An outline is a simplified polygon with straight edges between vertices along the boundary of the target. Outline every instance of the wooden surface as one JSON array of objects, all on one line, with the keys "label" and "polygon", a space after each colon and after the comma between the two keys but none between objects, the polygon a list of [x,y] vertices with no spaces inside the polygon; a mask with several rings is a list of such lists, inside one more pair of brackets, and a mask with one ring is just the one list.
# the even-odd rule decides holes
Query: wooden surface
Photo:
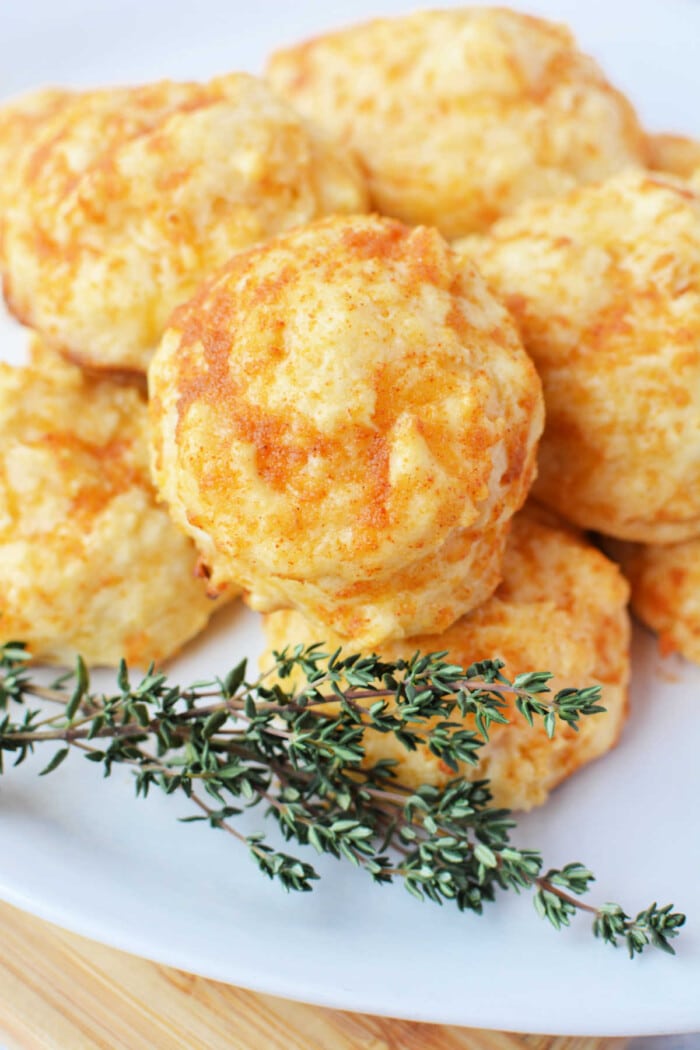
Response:
[{"label": "wooden surface", "polygon": [[256,994],[193,976],[110,949],[64,931],[0,903],[0,1047],[4,1050],[245,1050],[614,1050],[621,1050],[627,1041],[524,1036],[384,1019],[318,1008]]}]

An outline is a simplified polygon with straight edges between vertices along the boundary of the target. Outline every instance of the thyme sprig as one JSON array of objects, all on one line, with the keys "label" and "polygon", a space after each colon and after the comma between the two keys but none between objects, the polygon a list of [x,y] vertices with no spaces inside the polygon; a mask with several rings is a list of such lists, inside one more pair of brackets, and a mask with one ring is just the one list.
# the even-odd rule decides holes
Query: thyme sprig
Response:
[{"label": "thyme sprig", "polygon": [[[595,878],[580,862],[544,872],[539,851],[516,848],[509,839],[514,823],[510,811],[494,807],[488,781],[459,777],[460,765],[476,765],[492,725],[506,723],[512,706],[531,724],[540,719],[550,738],[561,721],[577,729],[580,719],[602,712],[599,687],[550,693],[548,672],[529,673],[507,680],[500,660],[480,661],[465,669],[447,662],[444,651],[388,662],[376,656],[325,654],[320,644],[275,652],[273,668],[249,682],[244,660],[224,677],[182,688],[152,668],[135,683],[122,662],[113,694],[93,693],[84,661],[47,688],[34,681],[25,644],[16,641],[0,648],[0,773],[4,752],[13,753],[17,766],[39,745],[59,745],[41,775],[56,770],[73,748],[109,774],[116,763],[134,767],[136,794],[145,797],[152,788],[184,795],[199,810],[183,820],[206,822],[243,842],[262,872],[289,890],[309,891],[318,875],[311,863],[271,846],[262,832],[244,835],[233,823],[244,810],[261,803],[286,840],[352,862],[380,884],[400,880],[415,897],[478,912],[502,890],[533,890],[536,912],[559,930],[580,910],[593,914],[593,934],[611,945],[625,944],[631,957],[650,945],[669,952],[686,916],[655,904],[631,918],[618,904],[590,905],[581,900]],[[398,782],[392,760],[367,761],[364,744],[367,733],[390,734],[409,751],[423,744],[456,774],[444,787],[424,785],[413,791]],[[12,719],[12,708],[32,697],[60,704],[60,711],[24,707],[21,717]]]}]

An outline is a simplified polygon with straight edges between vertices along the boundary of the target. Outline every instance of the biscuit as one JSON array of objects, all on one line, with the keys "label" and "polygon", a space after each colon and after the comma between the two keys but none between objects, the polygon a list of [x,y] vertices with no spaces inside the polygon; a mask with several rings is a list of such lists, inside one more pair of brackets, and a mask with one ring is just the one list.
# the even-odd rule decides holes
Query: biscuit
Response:
[{"label": "biscuit", "polygon": [[2,249],[2,230],[4,214],[15,200],[21,181],[20,174],[25,157],[32,148],[37,135],[45,125],[53,119],[72,97],[72,93],[59,89],[48,88],[29,92],[14,102],[0,107],[0,253]]},{"label": "biscuit", "polygon": [[[144,371],[173,308],[193,293],[203,277],[236,252],[279,232],[325,214],[367,210],[365,182],[356,162],[340,146],[332,145],[274,96],[263,81],[238,73],[203,84],[163,82],[145,87],[66,93],[44,119],[33,122],[31,146],[21,150],[8,184],[13,200],[5,211],[3,260],[5,297],[13,314],[78,363],[104,369]],[[0,115],[8,140],[20,138],[28,103],[20,99]]]},{"label": "biscuit", "polygon": [[468,8],[421,12],[398,18],[377,20],[326,35],[272,55],[266,74],[274,89],[339,140],[354,147],[366,167],[373,204],[378,211],[411,224],[433,224],[450,238],[485,229],[527,198],[553,196],[631,165],[644,166],[646,142],[631,104],[609,84],[594,61],[579,51],[566,27],[501,8]]},{"label": "biscuit", "polygon": [[632,608],[638,618],[658,634],[660,650],[664,656],[675,652],[700,665],[700,538],[682,543],[664,546],[652,545],[646,546],[622,543],[606,544],[613,556],[620,561],[624,573],[631,584]]},{"label": "biscuit", "polygon": [[462,264],[435,230],[408,228],[392,220],[361,216],[324,220],[236,257],[175,313],[149,372],[155,480],[177,523],[194,538],[210,571],[212,588],[235,582],[256,610],[297,607],[318,624],[370,642],[444,627],[488,597],[498,583],[508,520],[524,501],[532,479],[542,413],[540,382],[504,307],[492,296],[476,269]]},{"label": "biscuit", "polygon": [[458,246],[475,258],[492,286],[508,304],[544,385],[547,421],[539,455],[539,474],[534,490],[536,497],[578,525],[623,539],[662,544],[684,540],[700,533],[700,195],[686,182],[659,174],[629,172],[555,200],[525,204],[516,215],[500,221],[484,238],[472,237]]},{"label": "biscuit", "polygon": [[134,388],[84,378],[78,369],[56,359],[41,367],[0,367],[0,641],[23,638],[38,659],[52,663],[69,664],[78,652],[92,665],[116,665],[121,657],[141,666],[167,658],[203,628],[217,605],[206,597],[204,582],[194,577],[197,555],[190,541],[178,532],[164,509],[157,505],[148,470],[146,402]]},{"label": "biscuit", "polygon": [[[629,670],[629,621],[626,609],[628,587],[616,567],[577,532],[534,510],[527,508],[513,520],[503,566],[503,581],[492,598],[443,632],[382,644],[379,654],[388,659],[410,658],[415,652],[448,652],[446,659],[465,668],[477,660],[499,658],[505,661],[504,673],[512,680],[519,674],[535,670],[553,671],[552,691],[601,684],[605,713],[582,717],[578,733],[560,722],[551,741],[538,721],[531,727],[515,709],[512,694],[508,699],[508,726],[492,725],[489,743],[481,750],[478,765],[461,767],[459,773],[470,780],[489,778],[495,805],[524,811],[544,802],[554,786],[586,763],[608,751],[616,743],[626,717]],[[411,789],[425,783],[442,786],[456,774],[424,746],[409,752],[389,734],[366,733],[365,748],[370,763],[392,758],[398,780]],[[263,618],[268,649],[261,659],[261,668],[270,666],[272,650],[320,641],[329,654],[343,643],[335,634],[320,632],[297,612],[281,611]]]}]

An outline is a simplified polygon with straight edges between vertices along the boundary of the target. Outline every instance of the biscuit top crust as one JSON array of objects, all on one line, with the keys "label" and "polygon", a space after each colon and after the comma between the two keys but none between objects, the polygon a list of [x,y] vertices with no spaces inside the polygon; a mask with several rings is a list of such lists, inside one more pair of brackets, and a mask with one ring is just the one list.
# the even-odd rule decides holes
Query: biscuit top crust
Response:
[{"label": "biscuit top crust", "polygon": [[0,640],[22,637],[39,660],[71,665],[79,652],[89,664],[116,666],[122,657],[142,667],[171,655],[203,628],[214,609],[202,580],[195,578],[196,552],[191,542],[176,529],[164,508],[158,506],[149,471],[147,431],[148,419],[145,397],[131,386],[90,379],[43,346],[35,343],[31,349],[32,366],[22,368],[0,365]]},{"label": "biscuit top crust", "polygon": [[506,311],[488,290],[475,267],[457,258],[436,231],[369,217],[324,220],[235,258],[176,313],[150,370],[157,483],[176,517],[213,538],[212,566],[216,575],[218,557],[261,571],[308,578],[380,576],[440,547],[453,530],[488,526],[507,519],[522,502],[534,471],[534,448],[542,423],[540,385]]},{"label": "biscuit top crust", "polygon": [[484,229],[529,197],[553,196],[631,165],[644,165],[647,143],[630,103],[608,83],[595,61],[578,50],[574,39],[566,27],[502,8],[470,7],[461,9],[427,11],[353,26],[275,53],[269,61],[267,76],[274,88],[301,111],[358,152],[367,168],[373,202],[379,211],[411,223],[434,224],[449,238]]},{"label": "biscuit top crust", "polygon": [[0,232],[4,213],[12,203],[17,192],[24,158],[32,149],[37,138],[49,121],[53,120],[74,96],[72,92],[61,89],[47,88],[30,92],[0,108]]},{"label": "biscuit top crust", "polygon": [[17,368],[1,363],[0,368],[0,434],[3,440],[0,461],[0,488],[2,511],[0,518],[0,542],[11,543],[17,534],[74,536],[78,547],[97,516],[116,497],[136,487],[152,493],[148,464],[147,417],[143,397],[133,388],[85,380],[78,370],[62,366],[53,370],[35,367]]},{"label": "biscuit top crust", "polygon": [[13,194],[4,219],[4,281],[7,303],[19,319],[40,331],[46,341],[83,365],[144,371],[174,307],[191,295],[204,277],[238,250],[325,214],[363,211],[368,207],[364,179],[354,158],[305,122],[262,81],[246,74],[231,74],[205,84],[165,82],[139,87],[31,96],[0,111],[0,158],[3,154],[2,128],[8,143],[18,142],[31,117],[31,144],[25,143],[9,173]]},{"label": "biscuit top crust", "polygon": [[[700,194],[692,184],[673,176],[654,172],[625,172],[596,185],[582,187],[555,201],[528,202],[514,215],[501,221],[483,238],[467,238],[455,246],[477,258],[517,319],[536,360],[579,359],[585,350],[653,354],[669,337],[696,343],[700,329],[693,334],[683,326],[691,320],[700,325]],[[522,284],[522,295],[513,289]]]},{"label": "biscuit top crust", "polygon": [[661,173],[626,172],[595,185],[580,188],[557,200],[530,202],[494,226],[484,238],[468,238],[457,246],[471,252],[514,316],[525,346],[542,376],[547,404],[547,425],[541,449],[538,497],[582,526],[625,538],[649,542],[673,542],[700,533],[700,193],[689,183]]}]

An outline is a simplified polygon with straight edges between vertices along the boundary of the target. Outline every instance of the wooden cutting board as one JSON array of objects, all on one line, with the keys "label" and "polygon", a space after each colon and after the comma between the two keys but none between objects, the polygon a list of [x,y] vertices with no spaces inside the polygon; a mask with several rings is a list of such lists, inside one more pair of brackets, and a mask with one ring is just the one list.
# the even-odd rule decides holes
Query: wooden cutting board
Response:
[{"label": "wooden cutting board", "polygon": [[174,970],[91,942],[0,903],[0,1049],[5,1050],[614,1050],[622,1050],[627,1040],[523,1036],[393,1020],[312,1007],[246,991]]}]

